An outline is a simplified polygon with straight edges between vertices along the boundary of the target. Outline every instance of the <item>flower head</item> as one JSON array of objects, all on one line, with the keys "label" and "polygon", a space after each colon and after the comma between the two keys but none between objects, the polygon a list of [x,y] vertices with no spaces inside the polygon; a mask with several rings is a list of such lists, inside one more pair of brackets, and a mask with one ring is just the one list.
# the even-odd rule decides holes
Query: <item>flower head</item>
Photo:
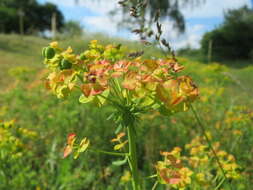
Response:
[{"label": "flower head", "polygon": [[58,42],[51,43],[50,47],[55,52],[54,56],[45,58],[45,63],[52,71],[47,80],[47,87],[53,91],[59,98],[63,98],[69,95],[75,88],[80,90],[82,94],[80,98],[82,103],[93,102],[97,105],[102,105],[106,103],[115,103],[112,105],[120,105],[124,106],[135,105],[141,110],[149,107],[145,111],[154,109],[163,110],[160,112],[169,114],[181,111],[186,111],[191,103],[198,97],[198,89],[194,84],[191,78],[187,76],[179,76],[180,71],[184,69],[175,59],[144,60],[140,57],[133,59],[129,58],[127,53],[123,51],[121,47],[111,45],[103,46],[94,40],[90,42],[89,48],[80,55],[75,55],[70,46],[66,51],[59,47]]}]

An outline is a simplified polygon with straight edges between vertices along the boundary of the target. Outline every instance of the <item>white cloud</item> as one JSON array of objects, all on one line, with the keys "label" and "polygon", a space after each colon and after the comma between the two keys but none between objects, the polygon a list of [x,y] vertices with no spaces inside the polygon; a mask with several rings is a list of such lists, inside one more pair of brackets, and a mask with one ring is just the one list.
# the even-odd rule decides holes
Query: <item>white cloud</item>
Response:
[{"label": "white cloud", "polygon": [[161,24],[163,25],[162,29],[164,32],[162,38],[164,38],[168,41],[169,41],[173,49],[177,49],[176,50],[184,47],[189,46],[193,48],[199,48],[199,43],[202,37],[202,35],[205,31],[206,27],[202,24],[186,25],[186,28],[185,33],[181,34],[179,34],[177,30],[174,29],[173,23],[169,21],[166,21]]},{"label": "white cloud", "polygon": [[[196,19],[200,18],[203,19],[219,17],[220,18],[222,18],[225,10],[238,8],[245,5],[251,6],[250,0],[206,0],[205,3],[198,7],[192,8],[188,7],[183,9],[182,11],[186,19]],[[193,48],[199,48],[200,46],[200,41],[203,35],[206,31],[206,26],[202,24],[196,24],[192,25],[188,25],[186,26],[186,30],[184,34],[176,37],[173,33],[168,38],[171,42],[172,46],[176,49],[178,49],[184,47],[189,46]],[[172,30],[168,29],[167,29],[168,33]]]},{"label": "white cloud", "polygon": [[205,26],[201,24],[197,24],[195,25],[194,25],[190,27],[188,26],[190,31],[194,32],[198,32],[203,30],[205,27]]},{"label": "white cloud", "polygon": [[112,35],[116,35],[118,30],[117,29],[117,25],[114,21],[113,23],[109,17],[101,16],[87,16],[83,18],[83,21],[84,25],[88,26],[89,30],[95,32],[97,31],[102,32],[106,32],[108,34]]},{"label": "white cloud", "polygon": [[183,13],[186,18],[204,18],[219,17],[223,17],[224,10],[225,11],[229,9],[232,9],[240,7],[244,5],[248,5],[249,6],[251,5],[250,0],[205,0],[205,3],[197,7],[193,8],[189,7],[183,8]]},{"label": "white cloud", "polygon": [[[86,16],[82,19],[83,24],[85,28],[93,32],[103,32],[109,35],[113,36],[117,36],[124,37],[128,39],[136,39],[136,35],[130,33],[123,29],[119,30],[117,26],[117,22],[120,21],[122,15],[118,14],[113,21],[108,14],[109,11],[120,8],[116,0],[79,0],[79,5],[75,4],[75,0],[46,0],[59,5],[71,7],[83,7],[94,13],[94,15]],[[189,19],[202,18],[200,19],[219,17],[217,18],[222,18],[225,10],[229,9],[236,8],[246,5],[250,6],[250,0],[205,0],[205,3],[196,8],[184,7],[182,11],[185,18]],[[167,33],[165,37],[170,41],[173,47],[177,49],[189,45],[194,48],[199,48],[199,43],[203,34],[206,30],[206,26],[202,24],[195,24],[187,25],[186,30],[184,35],[178,35],[177,31],[173,27],[172,23],[167,21],[168,22],[164,22],[163,29]]]},{"label": "white cloud", "polygon": [[80,6],[84,7],[88,9],[93,12],[98,13],[100,15],[105,15],[110,11],[114,9],[120,8],[116,0],[80,0]]},{"label": "white cloud", "polygon": [[186,35],[180,40],[172,42],[172,46],[176,49],[178,49],[189,46],[192,48],[198,48],[200,47],[200,43],[199,43],[201,39],[201,37],[202,36],[198,35],[192,33],[190,33]]},{"label": "white cloud", "polygon": [[197,24],[186,28],[186,30],[184,34],[180,35],[177,34],[176,37],[174,33],[174,35],[170,35],[169,31],[168,34],[168,38],[171,43],[172,47],[176,49],[179,49],[184,47],[189,46],[193,48],[198,48],[200,47],[200,43],[199,43],[201,39],[202,35],[200,34],[203,34],[205,27],[204,25]]}]

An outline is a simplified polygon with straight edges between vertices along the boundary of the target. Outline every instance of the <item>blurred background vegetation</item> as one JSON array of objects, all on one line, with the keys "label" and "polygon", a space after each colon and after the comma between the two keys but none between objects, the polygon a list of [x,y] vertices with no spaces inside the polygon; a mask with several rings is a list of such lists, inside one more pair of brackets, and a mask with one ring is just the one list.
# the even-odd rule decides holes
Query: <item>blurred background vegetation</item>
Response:
[{"label": "blurred background vegetation", "polygon": [[253,11],[246,6],[236,10],[230,10],[225,13],[225,19],[223,24],[219,26],[214,30],[205,34],[201,42],[201,46],[204,54],[208,54],[208,46],[210,41],[213,41],[213,47],[212,49],[215,59],[231,59],[229,60],[238,59],[253,59],[253,51],[252,47],[253,39]]},{"label": "blurred background vegetation", "polygon": [[1,16],[0,25],[0,33],[19,33],[32,34],[36,34],[43,31],[51,29],[51,18],[54,13],[57,17],[57,28],[61,29],[64,24],[64,18],[62,14],[58,9],[57,6],[51,3],[47,3],[41,6],[36,0],[0,0],[0,18]]},{"label": "blurred background vegetation", "polygon": [[[71,158],[62,159],[62,153],[68,133],[73,132],[77,133],[80,137],[87,136],[95,146],[110,151],[114,145],[109,142],[114,136],[113,131],[116,126],[105,119],[110,115],[110,108],[100,109],[93,106],[81,105],[78,101],[78,93],[64,100],[59,100],[44,88],[43,82],[48,72],[42,64],[41,49],[49,44],[52,38],[56,38],[63,47],[72,46],[76,53],[81,53],[86,49],[90,40],[96,39],[105,44],[123,44],[133,51],[143,49],[147,58],[163,56],[161,50],[153,46],[144,46],[138,42],[109,37],[103,34],[93,34],[85,32],[81,24],[77,22],[64,20],[63,15],[55,5],[48,3],[42,5],[34,0],[0,0],[0,147],[0,189],[27,190],[86,190],[100,190],[128,189],[123,185],[128,184],[126,168],[113,165],[114,158],[104,155],[89,153],[75,160]],[[252,164],[253,156],[253,103],[252,99],[253,89],[253,60],[253,10],[247,7],[243,7],[239,9],[226,11],[224,23],[215,29],[205,34],[202,40],[200,49],[184,48],[177,51],[178,61],[186,67],[185,74],[192,76],[200,88],[200,97],[195,106],[214,142],[219,142],[223,150],[230,154],[234,155],[236,161],[240,166],[241,179],[230,181],[234,190],[251,190],[253,181],[253,168]],[[194,138],[201,135],[200,130],[191,112],[188,112],[165,118],[156,113],[144,116],[138,130],[138,144],[139,164],[144,176],[155,172],[154,163],[160,159],[160,150],[168,151],[177,146],[183,148],[183,154],[187,154],[184,148]],[[174,20],[177,28],[183,32],[184,26],[184,20],[176,4],[166,4],[171,1],[160,0],[156,5],[151,2],[148,14],[153,15],[152,10],[163,8],[164,20],[168,16]],[[129,20],[128,27],[132,28],[144,23],[133,23]],[[194,6],[205,2],[189,1],[184,1]],[[145,185],[146,189],[151,189],[153,181],[149,180]],[[225,182],[219,189],[230,189]],[[50,31],[57,29],[57,35],[53,36]],[[164,186],[159,185],[157,189],[164,190]]]}]

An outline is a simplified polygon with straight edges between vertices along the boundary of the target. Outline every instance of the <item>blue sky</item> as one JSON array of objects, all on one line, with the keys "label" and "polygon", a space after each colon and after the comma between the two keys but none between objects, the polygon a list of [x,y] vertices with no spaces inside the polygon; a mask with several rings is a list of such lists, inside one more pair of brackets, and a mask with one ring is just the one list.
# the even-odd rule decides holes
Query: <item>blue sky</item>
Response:
[{"label": "blue sky", "polygon": [[[200,40],[204,33],[213,29],[223,22],[223,14],[225,10],[231,9],[238,8],[244,5],[252,6],[253,0],[206,0],[206,3],[203,4],[196,8],[186,7],[183,8],[182,11],[185,17],[186,23],[186,32],[180,36],[173,28],[169,21],[165,21],[163,24],[164,28],[167,32],[165,37],[169,39],[173,47],[178,48],[184,47],[188,45],[194,48],[198,48]],[[137,37],[124,29],[118,29],[116,22],[120,20],[121,15],[117,15],[113,20],[108,14],[109,11],[115,8],[120,8],[117,3],[118,0],[79,0],[79,4],[77,5],[74,0],[38,0],[40,3],[51,2],[57,5],[64,15],[66,20],[74,20],[79,21],[85,30],[92,32],[103,32],[109,35],[121,37],[134,40],[138,38]]]}]

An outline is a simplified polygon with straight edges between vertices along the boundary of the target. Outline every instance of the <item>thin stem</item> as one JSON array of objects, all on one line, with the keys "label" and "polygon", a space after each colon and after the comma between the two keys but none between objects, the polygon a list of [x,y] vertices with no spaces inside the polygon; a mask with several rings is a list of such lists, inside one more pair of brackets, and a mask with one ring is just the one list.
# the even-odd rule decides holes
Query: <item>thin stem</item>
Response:
[{"label": "thin stem", "polygon": [[232,190],[231,184],[229,182],[226,176],[226,174],[218,157],[211,143],[210,139],[209,139],[204,126],[201,121],[197,113],[191,104],[190,103],[190,107],[198,124],[200,126],[202,133],[205,138],[207,142],[209,147],[213,153],[217,163],[218,163],[220,170],[221,170],[224,177],[224,181],[225,180],[227,181],[229,185],[231,190]]},{"label": "thin stem", "polygon": [[109,98],[104,96],[101,94],[97,95],[103,98],[112,103],[112,105],[118,106],[118,108],[122,109],[122,106],[120,104],[113,100]]},{"label": "thin stem", "polygon": [[84,83],[84,79],[79,75],[81,74],[77,74],[78,79],[83,83]]},{"label": "thin stem", "polygon": [[132,177],[132,182],[133,190],[141,190],[141,188],[139,179],[138,168],[137,161],[136,144],[136,139],[135,135],[134,126],[132,125],[128,125],[130,126],[127,126],[128,131],[129,149],[129,164],[131,169]]},{"label": "thin stem", "polygon": [[157,177],[157,174],[153,174],[155,175],[147,176],[146,179],[149,179]]},{"label": "thin stem", "polygon": [[224,177],[219,184],[217,185],[219,186],[216,186],[215,190],[218,190],[223,183],[224,183],[225,179]]},{"label": "thin stem", "polygon": [[167,54],[167,52],[165,52],[159,40],[158,43],[161,50],[165,57],[169,56]]},{"label": "thin stem", "polygon": [[112,79],[111,81],[112,85],[111,84],[112,88],[113,92],[114,90],[115,95],[117,98],[121,103],[125,104],[124,101],[124,97],[122,93],[122,89],[121,88],[118,80],[116,79]]},{"label": "thin stem", "polygon": [[93,152],[106,154],[116,156],[124,156],[122,157],[128,156],[128,153],[122,153],[112,152],[96,149],[88,149]]},{"label": "thin stem", "polygon": [[127,159],[131,172],[132,170],[132,164],[128,155]]},{"label": "thin stem", "polygon": [[156,181],[151,190],[155,190],[158,184],[158,181]]},{"label": "thin stem", "polygon": [[212,183],[216,183],[216,179],[217,180],[219,176],[217,174],[214,179],[213,178]]}]

